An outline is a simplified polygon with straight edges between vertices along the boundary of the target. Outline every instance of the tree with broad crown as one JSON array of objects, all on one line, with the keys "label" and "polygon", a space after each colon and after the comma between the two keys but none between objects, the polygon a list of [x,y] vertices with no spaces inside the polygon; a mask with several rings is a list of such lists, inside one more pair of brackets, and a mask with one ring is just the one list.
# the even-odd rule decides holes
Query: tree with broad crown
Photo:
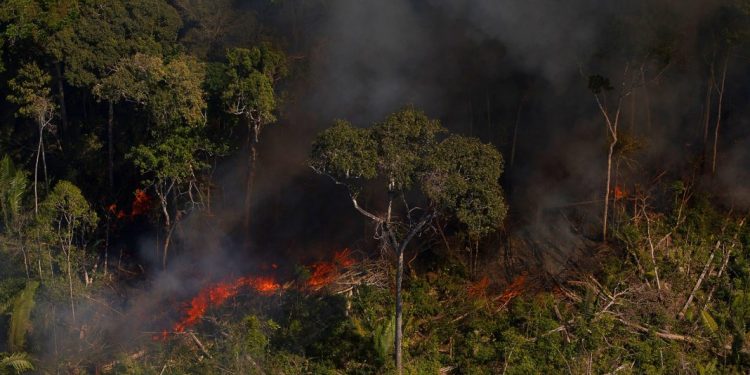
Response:
[{"label": "tree with broad crown", "polygon": [[[354,208],[376,225],[376,238],[380,240],[383,247],[391,250],[397,258],[394,349],[396,370],[402,372],[402,312],[401,289],[403,277],[404,252],[411,241],[425,229],[432,220],[439,216],[454,218],[460,225],[465,226],[475,242],[501,225],[507,211],[499,181],[503,166],[502,156],[495,148],[476,139],[456,135],[440,140],[439,136],[447,131],[436,120],[430,119],[422,112],[410,106],[387,117],[385,121],[370,128],[356,128],[346,121],[338,121],[330,128],[319,134],[313,145],[310,163],[311,169],[347,187]],[[375,183],[386,195],[381,207],[361,207],[358,198],[364,188]]]}]

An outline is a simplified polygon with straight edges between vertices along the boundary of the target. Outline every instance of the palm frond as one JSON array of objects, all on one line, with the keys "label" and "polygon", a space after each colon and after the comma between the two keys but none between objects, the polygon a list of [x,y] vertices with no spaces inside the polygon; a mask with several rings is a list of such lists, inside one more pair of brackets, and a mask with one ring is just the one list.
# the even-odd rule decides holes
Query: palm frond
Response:
[{"label": "palm frond", "polygon": [[21,352],[17,352],[4,356],[0,361],[0,368],[11,368],[18,374],[28,371],[34,370],[34,367],[30,357],[27,353]]},{"label": "palm frond", "polygon": [[8,345],[11,351],[22,351],[25,344],[26,333],[29,329],[31,324],[30,319],[31,312],[35,304],[34,299],[36,290],[39,285],[39,281],[29,281],[24,289],[16,297],[12,307],[8,339]]},{"label": "palm frond", "polygon": [[26,175],[23,171],[16,168],[9,156],[5,155],[0,161],[0,210],[2,214],[3,223],[6,228],[14,222],[21,209],[23,196],[28,185]]}]

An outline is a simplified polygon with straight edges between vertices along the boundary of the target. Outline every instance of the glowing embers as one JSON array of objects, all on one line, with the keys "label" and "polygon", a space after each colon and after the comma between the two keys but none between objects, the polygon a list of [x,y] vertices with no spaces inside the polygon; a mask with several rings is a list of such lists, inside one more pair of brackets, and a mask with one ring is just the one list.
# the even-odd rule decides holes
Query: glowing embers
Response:
[{"label": "glowing embers", "polygon": [[478,297],[483,297],[486,295],[487,289],[490,283],[489,277],[485,276],[478,281],[469,285],[467,289],[467,292],[469,296],[477,298]]},{"label": "glowing embers", "polygon": [[348,248],[335,253],[332,262],[318,262],[310,266],[311,270],[311,275],[306,284],[307,288],[314,291],[329,285],[335,281],[340,274],[340,270],[353,266],[357,262],[351,258],[351,252]]},{"label": "glowing embers", "polygon": [[113,203],[107,207],[109,213],[115,216],[119,220],[127,217],[131,219],[146,214],[151,207],[152,203],[152,198],[144,191],[139,188],[134,191],[134,199],[131,206],[131,211],[129,215],[122,209],[118,209],[116,203]]},{"label": "glowing embers", "polygon": [[[493,298],[492,299],[500,305],[500,307],[506,306],[512,299],[519,296],[524,293],[526,285],[527,274],[523,273],[515,278],[505,289],[503,293]],[[487,297],[488,289],[491,283],[488,277],[484,276],[479,280],[467,286],[467,295],[473,298],[482,298]]]},{"label": "glowing embers", "polygon": [[136,189],[134,199],[132,203],[130,216],[133,217],[139,216],[147,213],[151,206],[151,197],[144,191],[140,189]]},{"label": "glowing embers", "polygon": [[512,299],[520,295],[524,292],[524,288],[526,284],[527,275],[524,273],[515,278],[512,282],[497,299],[500,304],[504,306],[508,304]]},{"label": "glowing embers", "polygon": [[618,185],[616,185],[613,192],[614,192],[614,196],[615,200],[619,200],[627,197],[627,192],[624,190]]}]

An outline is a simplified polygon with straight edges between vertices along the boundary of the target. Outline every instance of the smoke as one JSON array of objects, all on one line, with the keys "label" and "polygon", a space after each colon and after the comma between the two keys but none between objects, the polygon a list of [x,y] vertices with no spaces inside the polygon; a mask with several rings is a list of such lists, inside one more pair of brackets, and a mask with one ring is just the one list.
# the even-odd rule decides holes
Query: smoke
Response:
[{"label": "smoke", "polygon": [[614,9],[616,2],[589,0],[578,0],[562,2],[551,0],[518,1],[512,0],[495,1],[491,0],[467,0],[461,1],[433,0],[429,2],[438,7],[450,17],[463,19],[481,31],[480,37],[499,40],[508,50],[509,56],[516,65],[524,67],[530,74],[539,75],[558,85],[567,84],[566,80],[577,70],[578,66],[590,53],[592,47],[598,45],[602,24]]},{"label": "smoke", "polygon": [[[308,129],[321,130],[334,118],[344,118],[365,127],[408,102],[422,108],[453,131],[478,137],[497,146],[506,157],[505,189],[510,198],[513,222],[543,237],[549,237],[550,228],[559,227],[559,218],[539,214],[573,206],[579,214],[578,232],[594,238],[600,232],[608,140],[604,120],[587,85],[589,75],[597,74],[608,78],[614,89],[606,95],[605,103],[614,114],[621,94],[620,108],[620,142],[616,151],[613,182],[630,194],[651,189],[655,178],[682,180],[696,164],[711,162],[700,158],[713,146],[703,140],[705,97],[712,63],[716,80],[726,51],[726,12],[735,12],[733,2],[720,0],[654,1],[453,0],[406,1],[340,1],[328,1],[324,20],[312,30],[311,80],[295,110],[308,113]],[[729,140],[747,119],[739,108],[747,103],[742,83],[748,81],[738,45],[731,52],[723,111],[738,111],[722,119],[719,179],[728,193],[721,196],[741,205],[748,192],[739,184],[745,174],[747,138]],[[711,131],[716,121],[717,94],[713,87],[710,114]]]},{"label": "smoke", "polygon": [[[572,257],[586,257],[584,235],[593,236],[598,232],[605,177],[607,140],[605,124],[587,84],[588,75],[599,74],[609,78],[615,90],[607,94],[607,105],[614,111],[619,93],[630,92],[621,102],[621,147],[615,168],[615,182],[627,189],[646,186],[659,174],[675,179],[711,147],[704,140],[704,104],[711,63],[720,66],[722,47],[713,31],[719,11],[730,5],[728,0],[649,1],[545,0],[334,0],[322,2],[317,11],[307,11],[314,20],[301,20],[305,75],[288,85],[280,123],[267,126],[261,138],[253,217],[254,233],[252,249],[243,249],[233,235],[242,219],[242,156],[221,166],[217,172],[218,192],[212,218],[191,215],[181,226],[168,272],[158,272],[135,288],[109,297],[122,302],[109,321],[97,317],[100,332],[109,332],[113,345],[125,345],[129,339],[150,330],[151,321],[167,321],[175,316],[153,317],[192,295],[209,280],[250,271],[264,261],[290,265],[308,257],[319,257],[366,237],[367,225],[350,206],[345,191],[311,172],[305,165],[314,134],[330,125],[335,118],[344,118],[365,127],[406,104],[414,104],[440,120],[451,130],[496,144],[507,160],[504,182],[517,232],[535,251],[545,269],[552,270]],[[745,208],[750,206],[750,192],[743,182],[750,178],[747,166],[750,161],[746,85],[748,73],[740,54],[730,55],[719,152],[718,181],[725,201]],[[153,238],[144,238],[140,257],[157,270],[161,260],[155,256]],[[96,315],[85,311],[103,311],[97,303],[79,306],[81,319]],[[714,92],[710,120],[712,130],[717,106]],[[288,6],[306,7],[301,0]]]}]

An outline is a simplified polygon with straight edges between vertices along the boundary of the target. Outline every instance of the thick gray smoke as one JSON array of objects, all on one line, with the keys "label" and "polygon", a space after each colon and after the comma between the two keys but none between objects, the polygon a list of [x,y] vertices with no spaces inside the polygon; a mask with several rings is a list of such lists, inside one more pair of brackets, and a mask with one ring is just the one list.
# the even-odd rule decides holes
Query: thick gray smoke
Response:
[{"label": "thick gray smoke", "polygon": [[[706,29],[726,1],[686,1],[677,5],[669,1],[643,1],[629,2],[581,0],[563,2],[548,0],[521,1],[509,0],[431,0],[423,1],[332,1],[318,35],[322,35],[312,62],[315,83],[308,98],[319,119],[348,118],[363,127],[409,102],[426,109],[429,114],[443,119],[448,127],[494,142],[508,155],[516,112],[520,112],[517,159],[523,160],[513,173],[537,174],[551,162],[576,185],[575,191],[600,190],[603,156],[607,140],[603,120],[587,87],[588,74],[600,74],[609,78],[615,89],[609,96],[612,109],[623,83],[631,94],[622,103],[622,129],[636,139],[648,160],[637,161],[648,164],[656,160],[665,166],[685,162],[699,147],[706,80],[711,56],[719,66],[722,45]],[[727,93],[738,93],[742,85],[732,85],[741,68],[729,69]],[[660,61],[659,48],[669,49],[669,61]],[[737,119],[726,119],[728,128],[735,126]],[[524,108],[515,111],[525,96]],[[727,150],[726,159],[735,154]],[[640,165],[645,171],[651,165]]]},{"label": "thick gray smoke", "polygon": [[[704,99],[712,62],[716,79],[727,48],[720,33],[727,27],[721,17],[734,3],[720,0],[660,1],[446,0],[408,1],[329,1],[324,19],[316,30],[312,60],[313,85],[302,100],[320,130],[334,118],[346,118],[363,127],[408,103],[421,107],[452,130],[493,142],[506,155],[506,189],[511,197],[513,217],[538,227],[545,214],[573,207],[583,221],[576,230],[596,235],[604,191],[607,139],[605,124],[587,84],[589,75],[598,74],[609,78],[614,90],[607,95],[607,104],[614,113],[618,94],[629,92],[621,104],[621,151],[615,163],[615,182],[628,190],[648,190],[657,176],[676,180],[686,177],[705,151],[703,140]],[[730,139],[748,118],[740,108],[748,101],[744,88],[747,80],[739,45],[730,54],[719,146],[719,177],[729,203],[746,206],[747,191],[738,184],[747,169],[747,135],[740,141]],[[717,94],[712,94],[711,129],[715,123]],[[513,143],[516,121],[518,125],[515,148]],[[514,165],[509,163],[514,148]]]}]

